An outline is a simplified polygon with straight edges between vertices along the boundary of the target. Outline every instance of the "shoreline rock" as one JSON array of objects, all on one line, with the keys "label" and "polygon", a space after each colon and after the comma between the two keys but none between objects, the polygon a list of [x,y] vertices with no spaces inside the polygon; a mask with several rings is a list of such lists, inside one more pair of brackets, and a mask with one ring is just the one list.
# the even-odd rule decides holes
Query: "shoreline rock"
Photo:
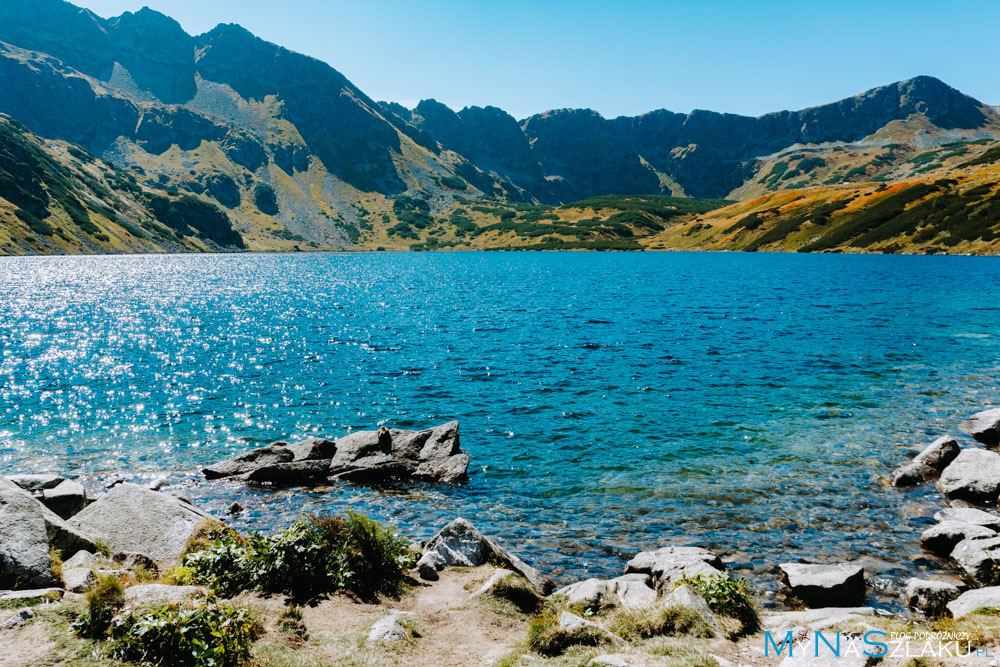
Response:
[{"label": "shoreline rock", "polygon": [[252,450],[208,467],[202,471],[207,479],[233,478],[249,483],[295,485],[312,484],[330,479],[364,483],[386,483],[398,481],[423,480],[447,483],[457,483],[466,480],[469,458],[460,448],[459,423],[454,421],[430,429],[415,431],[381,428],[377,431],[354,432],[334,441],[318,438],[310,438],[293,444],[278,442]]},{"label": "shoreline rock", "polygon": [[989,447],[1000,447],[1000,406],[976,413],[967,421],[962,423],[959,428],[968,435]]},{"label": "shoreline rock", "polygon": [[825,564],[785,563],[780,566],[785,582],[794,596],[811,608],[834,607],[860,607],[864,599],[866,590],[863,567],[849,563],[831,565]]}]

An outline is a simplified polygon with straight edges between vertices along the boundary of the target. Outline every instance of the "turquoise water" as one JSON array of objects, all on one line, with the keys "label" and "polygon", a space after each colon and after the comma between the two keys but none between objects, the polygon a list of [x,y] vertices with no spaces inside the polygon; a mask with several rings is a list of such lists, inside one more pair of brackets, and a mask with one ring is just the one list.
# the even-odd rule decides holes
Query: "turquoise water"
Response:
[{"label": "turquoise water", "polygon": [[[785,560],[861,558],[880,579],[942,567],[921,557],[917,535],[941,501],[932,488],[900,493],[878,483],[911,446],[928,442],[972,412],[1000,400],[1000,263],[994,258],[740,254],[420,253],[26,258],[0,259],[0,470],[59,471],[98,480],[169,475],[218,513],[236,498],[249,509],[241,525],[261,527],[284,523],[299,512],[357,507],[421,538],[458,513],[500,537],[530,561],[564,580],[587,573],[615,573],[636,550],[672,543],[698,544],[719,550],[764,588],[773,587],[773,565]],[[463,446],[472,458],[470,482],[458,488],[423,486],[385,492],[354,486],[259,491],[199,480],[198,467],[268,441],[379,426],[424,427],[460,419]]]}]

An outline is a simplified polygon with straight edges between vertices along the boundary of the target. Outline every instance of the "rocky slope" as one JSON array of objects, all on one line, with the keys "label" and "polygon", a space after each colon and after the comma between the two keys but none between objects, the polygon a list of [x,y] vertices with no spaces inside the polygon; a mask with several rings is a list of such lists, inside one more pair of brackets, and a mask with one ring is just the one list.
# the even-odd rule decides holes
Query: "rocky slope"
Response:
[{"label": "rocky slope", "polygon": [[[394,103],[376,103],[330,65],[261,40],[237,25],[221,25],[203,35],[189,36],[173,19],[148,9],[106,20],[62,0],[10,0],[0,5],[0,112],[24,124],[47,150],[55,139],[74,144],[131,177],[143,191],[210,204],[224,213],[248,249],[429,249],[447,247],[638,247],[637,239],[663,231],[661,223],[601,227],[624,209],[612,207],[581,217],[557,206],[602,195],[666,195],[745,200],[786,189],[917,178],[955,165],[980,151],[973,145],[1000,137],[998,112],[930,77],[918,77],[824,106],[754,118],[703,111],[681,114],[660,110],[639,116],[608,119],[586,108],[554,110],[519,121],[497,107],[469,107],[456,112],[430,99],[411,110]],[[30,228],[9,227],[5,252],[104,252],[131,249],[92,242],[53,244]],[[5,197],[1,207],[13,212],[19,205]],[[62,149],[52,156],[58,162],[68,158]]]}]

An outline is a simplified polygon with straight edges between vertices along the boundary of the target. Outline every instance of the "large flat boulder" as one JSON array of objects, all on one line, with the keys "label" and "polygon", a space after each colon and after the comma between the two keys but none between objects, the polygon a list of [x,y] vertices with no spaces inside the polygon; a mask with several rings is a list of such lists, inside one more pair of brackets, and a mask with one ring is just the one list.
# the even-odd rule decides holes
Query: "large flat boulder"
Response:
[{"label": "large flat boulder", "polygon": [[1000,407],[998,407],[974,414],[970,419],[960,425],[961,430],[978,441],[990,447],[1000,447]]},{"label": "large flat boulder", "polygon": [[724,566],[719,556],[703,548],[686,546],[670,546],[639,553],[626,564],[625,574],[635,573],[649,575],[658,590],[667,584],[686,578],[693,578],[699,575],[708,576],[720,574]]},{"label": "large flat boulder", "polygon": [[129,483],[118,485],[71,519],[71,524],[87,534],[105,542],[115,552],[143,553],[157,560],[171,559],[182,555],[186,543],[197,527],[208,515],[193,506],[167,494]]},{"label": "large flat boulder", "polygon": [[858,607],[864,601],[865,591],[864,569],[860,566],[848,563],[831,565],[827,564],[785,563],[780,565],[784,580],[794,596],[810,607]]},{"label": "large flat boulder", "polygon": [[935,520],[942,522],[953,521],[980,526],[989,528],[995,531],[1000,530],[1000,517],[996,514],[978,509],[969,507],[955,507],[942,509],[934,514]]},{"label": "large flat boulder", "polygon": [[1000,490],[1000,454],[983,449],[969,448],[964,450],[942,471],[938,486],[948,498],[966,500],[974,502],[989,502],[996,501]]},{"label": "large flat boulder", "polygon": [[967,616],[983,608],[1000,608],[1000,586],[974,589],[965,592],[952,601],[947,603],[946,607],[951,616],[957,619]]},{"label": "large flat boulder", "polygon": [[469,522],[462,518],[457,518],[446,526],[425,545],[422,555],[415,566],[421,578],[428,580],[437,580],[437,572],[448,566],[474,567],[486,564],[493,564],[514,571],[521,575],[543,595],[551,592],[555,586],[552,581],[489,538],[483,535]]}]

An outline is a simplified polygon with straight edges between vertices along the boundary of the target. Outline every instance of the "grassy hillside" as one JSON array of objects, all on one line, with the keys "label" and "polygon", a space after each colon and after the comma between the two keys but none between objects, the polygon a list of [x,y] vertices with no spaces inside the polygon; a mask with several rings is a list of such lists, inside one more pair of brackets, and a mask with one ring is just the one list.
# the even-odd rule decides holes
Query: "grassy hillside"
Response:
[{"label": "grassy hillside", "polygon": [[[910,177],[890,182],[867,182],[778,191],[725,207],[683,222],[642,242],[649,249],[679,249],[761,251],[1000,254],[1000,146],[976,143],[976,150],[957,151],[958,146],[917,154],[915,164],[939,164],[934,169],[919,171]],[[955,167],[942,166],[949,159]]]}]

